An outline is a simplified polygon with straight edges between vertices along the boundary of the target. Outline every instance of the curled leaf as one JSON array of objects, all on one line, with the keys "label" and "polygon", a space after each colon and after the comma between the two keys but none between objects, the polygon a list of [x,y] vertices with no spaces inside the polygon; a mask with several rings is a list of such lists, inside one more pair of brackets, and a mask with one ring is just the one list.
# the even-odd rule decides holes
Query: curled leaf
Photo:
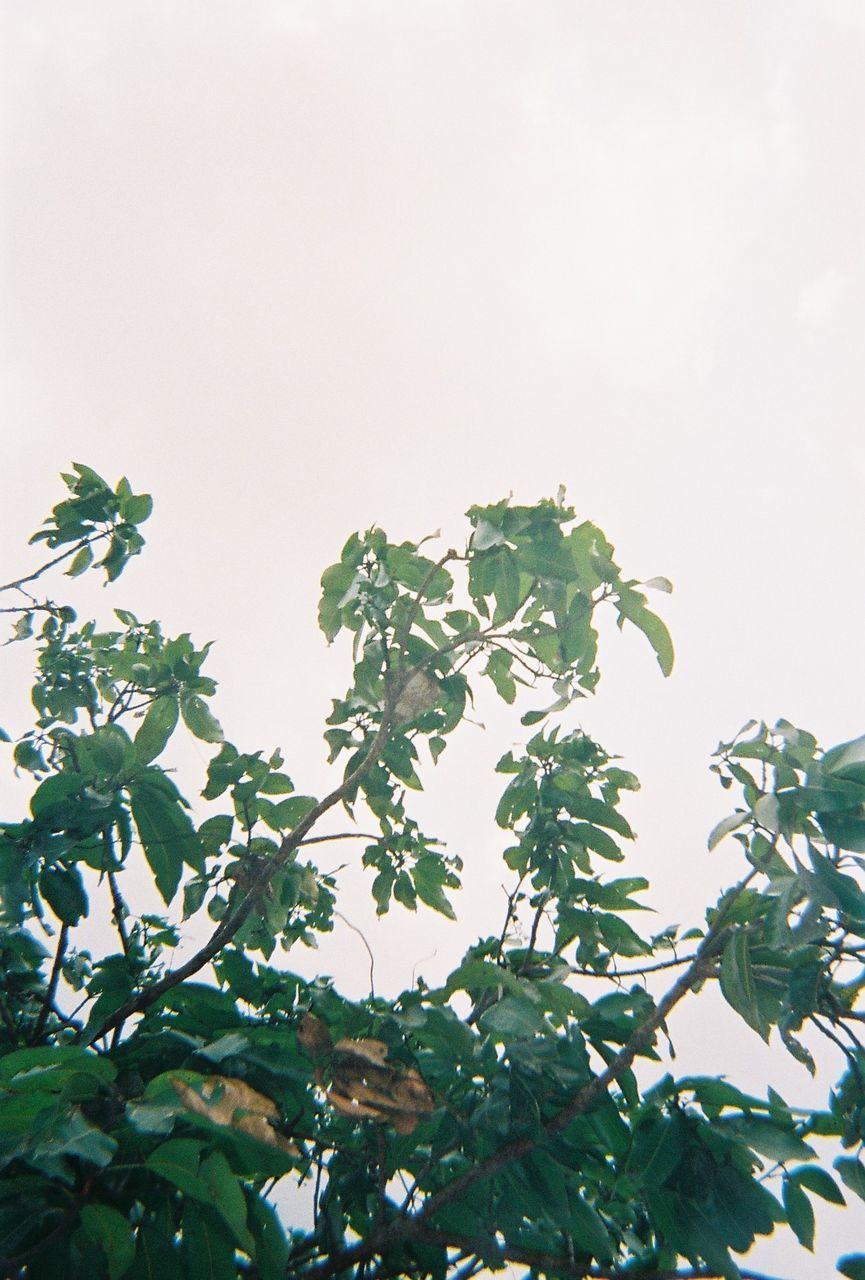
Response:
[{"label": "curled leaf", "polygon": [[238,1130],[293,1157],[300,1157],[299,1147],[274,1129],[273,1122],[278,1120],[280,1113],[276,1103],[241,1080],[229,1077],[211,1076],[204,1080],[198,1088],[176,1077],[172,1078],[172,1086],[186,1109],[214,1123]]},{"label": "curled leaf", "polygon": [[387,1123],[400,1135],[412,1134],[420,1120],[434,1110],[434,1097],[417,1070],[386,1063],[388,1049],[384,1042],[372,1039],[343,1040],[334,1045],[333,1081],[327,1095],[329,1103],[340,1114],[353,1118],[371,1118]]}]

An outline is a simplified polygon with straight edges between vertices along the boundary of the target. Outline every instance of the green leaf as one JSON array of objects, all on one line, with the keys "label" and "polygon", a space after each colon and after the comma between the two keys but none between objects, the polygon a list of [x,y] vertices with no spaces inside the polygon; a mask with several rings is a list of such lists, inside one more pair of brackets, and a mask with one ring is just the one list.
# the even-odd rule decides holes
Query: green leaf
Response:
[{"label": "green leaf", "polygon": [[259,807],[262,818],[271,829],[277,831],[283,831],[292,829],[315,808],[318,802],[314,797],[298,795],[292,795],[279,802],[259,801]]},{"label": "green leaf", "polygon": [[224,741],[224,733],[218,721],[213,715],[203,699],[197,694],[186,694],[181,701],[181,714],[187,727],[193,735],[203,741],[210,743],[220,743]]},{"label": "green leaf", "polygon": [[723,952],[720,975],[721,990],[726,1000],[733,1008],[762,1038],[768,1042],[769,1026],[759,1005],[746,932],[741,928],[737,928],[728,941]]},{"label": "green leaf", "polygon": [[64,923],[71,926],[77,925],[82,918],[87,916],[89,909],[88,899],[80,873],[76,867],[68,867],[57,866],[46,868],[41,874],[39,883],[41,893],[59,919]]},{"label": "green leaf", "polygon": [[838,1259],[837,1266],[838,1272],[849,1280],[865,1280],[865,1254],[845,1255]]},{"label": "green leaf", "polygon": [[129,1223],[125,1217],[115,1209],[103,1204],[86,1204],[81,1211],[81,1218],[85,1231],[102,1249],[107,1260],[109,1280],[120,1280],[132,1264],[135,1254],[135,1244]]},{"label": "green leaf", "polygon": [[669,1118],[661,1118],[650,1124],[641,1125],[636,1132],[628,1162],[629,1169],[642,1184],[661,1186],[680,1163],[685,1147],[682,1126]]},{"label": "green leaf", "polygon": [[834,1162],[834,1166],[844,1184],[859,1197],[865,1201],[865,1166],[859,1159],[847,1157],[838,1157]]},{"label": "green leaf", "polygon": [[708,839],[708,849],[711,853],[727,835],[741,827],[751,817],[748,812],[737,811],[721,820],[712,830]]},{"label": "green leaf", "polygon": [[198,834],[205,852],[209,854],[216,854],[230,841],[233,827],[233,819],[231,815],[223,814],[211,816],[199,825]]},{"label": "green leaf", "polygon": [[149,1169],[171,1183],[185,1194],[209,1203],[211,1199],[210,1187],[198,1176],[199,1164],[204,1144],[196,1139],[178,1138],[163,1143],[148,1156],[145,1163]]},{"label": "green leaf", "polygon": [[235,1251],[233,1238],[224,1228],[220,1229],[220,1219],[193,1203],[187,1202],[184,1208],[181,1231],[183,1253],[187,1280],[237,1280],[238,1272],[234,1257]]},{"label": "green leaf", "polygon": [[76,552],[71,561],[70,566],[66,571],[66,576],[76,577],[85,572],[92,562],[94,557],[92,549],[89,544],[85,544]]},{"label": "green leaf", "polygon": [[146,858],[152,870],[160,893],[167,905],[172,901],[180,880],[183,861],[187,862],[197,870],[203,870],[200,844],[192,823],[183,807],[182,800],[171,782],[156,769],[150,769],[129,785],[131,810],[144,850]]},{"label": "green leaf", "polygon": [[789,1171],[788,1176],[791,1180],[806,1188],[826,1201],[843,1206],[846,1202],[843,1195],[831,1175],[819,1166],[805,1165]]},{"label": "green leaf", "polygon": [[722,1127],[732,1131],[754,1150],[774,1160],[782,1162],[797,1159],[801,1160],[811,1158],[815,1155],[814,1150],[797,1134],[789,1129],[775,1123],[771,1119],[752,1115],[747,1117],[725,1118],[717,1122]]},{"label": "green leaf", "polygon": [[496,1039],[504,1040],[530,1038],[544,1026],[544,1019],[535,1006],[525,997],[507,995],[484,1013],[480,1019],[480,1025],[485,1032],[492,1033]]},{"label": "green leaf", "polygon": [[153,508],[153,500],[151,495],[147,494],[133,495],[122,500],[121,507],[122,514],[126,522],[136,525],[143,523],[151,516]]},{"label": "green leaf", "polygon": [[151,704],[134,738],[135,751],[138,758],[142,763],[148,764],[162,753],[177,724],[179,711],[178,700],[174,694],[166,694],[159,697]]},{"label": "green leaf", "polygon": [[668,629],[661,619],[647,608],[638,592],[627,592],[623,590],[617,604],[622,618],[626,618],[644,634],[654,650],[660,667],[665,676],[670,676],[674,663],[674,649]]},{"label": "green leaf", "polygon": [[33,612],[28,612],[21,615],[14,623],[12,637],[9,643],[26,639],[32,636],[33,632]]},{"label": "green leaf", "polygon": [[225,1156],[217,1150],[202,1160],[198,1175],[211,1192],[211,1203],[229,1228],[241,1247],[251,1253],[254,1247],[252,1237],[246,1225],[246,1201],[238,1178],[232,1171]]},{"label": "green leaf", "polygon": [[448,876],[447,867],[439,856],[432,853],[423,853],[419,857],[411,873],[418,897],[427,905],[452,920],[457,919],[454,910],[443,891],[443,886]]},{"label": "green leaf", "polygon": [[35,1086],[42,1090],[59,1091],[65,1087],[70,1074],[79,1075],[85,1074],[94,1076],[98,1082],[109,1082],[115,1079],[118,1070],[107,1057],[99,1055],[90,1050],[72,1045],[55,1044],[49,1046],[12,1051],[0,1057],[0,1084],[5,1089],[20,1089]]},{"label": "green leaf", "polygon": [[[812,845],[809,852],[815,875],[828,892],[841,911],[859,921],[865,921],[865,893],[854,878],[839,871],[829,859],[825,857]],[[843,844],[840,838],[836,843]]]},{"label": "green leaf", "polygon": [[260,1197],[256,1197],[251,1202],[249,1210],[249,1224],[255,1240],[254,1256],[258,1272],[262,1280],[285,1280],[289,1251],[287,1240],[278,1216],[272,1205]]},{"label": "green leaf", "polygon": [[146,1223],[138,1228],[136,1256],[132,1269],[128,1273],[128,1280],[188,1280],[182,1268],[179,1256],[165,1235],[158,1228]]},{"label": "green leaf", "polygon": [[577,1194],[573,1194],[569,1197],[571,1212],[571,1233],[577,1246],[602,1262],[611,1262],[614,1256],[615,1249],[609,1232],[595,1209],[587,1201]]},{"label": "green leaf", "polygon": [[516,684],[511,672],[513,655],[501,649],[495,649],[490,655],[484,672],[492,681],[500,697],[508,704],[512,704],[516,696]]},{"label": "green leaf", "polygon": [[529,727],[541,722],[547,717],[548,710],[535,710],[524,713],[521,718],[521,722],[524,726]]},{"label": "green leaf", "polygon": [[783,1181],[782,1197],[789,1224],[800,1243],[809,1250],[813,1251],[815,1231],[815,1223],[814,1210],[808,1197],[797,1183],[788,1178]]}]

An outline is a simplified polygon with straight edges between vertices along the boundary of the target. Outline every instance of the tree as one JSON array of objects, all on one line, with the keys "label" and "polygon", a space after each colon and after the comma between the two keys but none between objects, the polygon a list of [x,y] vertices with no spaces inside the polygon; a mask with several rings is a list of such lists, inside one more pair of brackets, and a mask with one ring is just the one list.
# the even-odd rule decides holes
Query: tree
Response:
[{"label": "tree", "polygon": [[[608,609],[647,638],[665,675],[674,663],[669,634],[644,593],[670,584],[624,579],[604,534],[558,500],[471,508],[468,547],[432,558],[376,528],[351,537],[323,578],[319,622],[328,642],[351,632],[354,665],[348,693],[334,702],[324,737],[340,780],[322,798],[297,793],[280,756],[229,744],[208,705],[217,685],[204,671],[208,651],[119,607],[109,628],[79,622],[72,607],[33,594],[49,570],[117,578],[142,545],[152,500],[79,464],[64,479],[69,492],[32,540],[47,543],[49,562],[4,587],[15,641],[35,641],[34,723],[11,748],[17,774],[33,781],[28,816],[0,824],[0,1168],[0,1250],[6,1275],[32,1278],[327,1277],[467,1277],[510,1261],[549,1277],[749,1277],[732,1258],[786,1223],[807,1249],[814,1237],[813,1198],[865,1197],[865,1062],[856,1003],[865,982],[865,737],[824,751],[804,729],[756,724],[719,748],[712,768],[738,801],[708,842],[737,841],[744,872],[693,929],[644,936],[628,922],[649,882],[614,872],[632,832],[619,803],[638,781],[584,733],[564,731],[559,715],[598,686],[596,610]],[[308,982],[272,959],[333,927],[339,883],[310,857],[311,845],[359,833],[377,911],[429,909],[453,917],[460,865],[410,817],[410,796],[462,721],[475,679],[486,678],[505,702],[549,684],[553,703],[522,715],[528,742],[499,760],[504,789],[496,814],[513,883],[501,932],[472,946],[442,987],[350,1002],[327,981]],[[847,1068],[821,1111],[795,1109],[771,1089],[765,1101],[721,1078],[664,1075],[657,1041],[675,1007],[715,983],[749,1027],[816,1071],[802,1032],[812,1027],[842,1048]],[[161,761],[180,723],[212,751],[197,817]],[[315,1221],[308,1229],[280,1221],[272,1192],[291,1180],[309,1186]],[[173,968],[169,961],[185,922],[210,921],[207,940]],[[165,910],[137,911],[131,896],[145,870]],[[865,1278],[865,1254],[838,1263],[850,1280]],[[654,999],[642,978],[669,971],[668,990]],[[343,809],[352,830],[334,832],[325,820]],[[111,927],[109,952],[93,945]]]}]

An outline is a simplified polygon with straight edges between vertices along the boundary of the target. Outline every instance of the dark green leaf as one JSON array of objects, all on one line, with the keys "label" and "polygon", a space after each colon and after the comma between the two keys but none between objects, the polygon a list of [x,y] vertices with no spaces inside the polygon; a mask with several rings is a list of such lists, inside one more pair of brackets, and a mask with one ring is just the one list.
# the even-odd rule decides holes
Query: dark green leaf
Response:
[{"label": "dark green leaf", "polygon": [[157,770],[151,769],[128,785],[132,814],[143,846],[146,858],[154,874],[157,886],[166,904],[171,903],[178,886],[184,860],[198,870],[203,869],[200,842],[173,784]]},{"label": "dark green leaf", "polygon": [[785,1178],[782,1189],[782,1197],[789,1224],[800,1243],[806,1248],[813,1251],[815,1228],[815,1220],[813,1208],[809,1199],[798,1183]]},{"label": "dark green leaf", "polygon": [[249,1212],[249,1225],[255,1240],[254,1257],[261,1280],[285,1280],[289,1250],[284,1231],[274,1208],[266,1200],[256,1196],[251,1202]]},{"label": "dark green leaf", "polygon": [[226,1158],[220,1151],[212,1153],[202,1160],[199,1171],[199,1175],[203,1183],[209,1188],[212,1206],[220,1215],[242,1248],[251,1252],[254,1247],[252,1239],[246,1224],[246,1203],[240,1182],[231,1169]]},{"label": "dark green leaf", "polygon": [[859,1197],[865,1201],[865,1165],[858,1159],[847,1157],[838,1157],[834,1162],[834,1166],[845,1185]]},{"label": "dark green leaf", "polygon": [[220,1229],[221,1220],[194,1203],[187,1202],[184,1208],[182,1223],[182,1246],[187,1280],[237,1280],[238,1273],[234,1257],[235,1252],[233,1238],[224,1228]]},{"label": "dark green leaf", "polygon": [[609,1233],[598,1213],[582,1196],[574,1194],[569,1197],[571,1209],[571,1232],[576,1246],[602,1262],[609,1262],[614,1258],[615,1249]]},{"label": "dark green leaf", "polygon": [[769,1027],[759,1004],[746,932],[740,926],[732,935],[725,946],[722,958],[720,977],[721,990],[726,1000],[761,1037],[768,1042]]},{"label": "dark green leaf", "polygon": [[789,1171],[788,1176],[791,1180],[806,1188],[826,1201],[843,1206],[846,1202],[840,1190],[832,1177],[827,1171],[816,1165],[805,1165]]},{"label": "dark green leaf", "polygon": [[718,1123],[734,1132],[754,1150],[777,1161],[800,1160],[814,1157],[814,1151],[798,1134],[768,1118],[753,1116],[724,1119]]},{"label": "dark green leaf", "polygon": [[708,839],[708,848],[711,853],[717,846],[728,834],[739,829],[751,817],[748,812],[737,811],[721,820],[712,830]]},{"label": "dark green leaf", "polygon": [[66,924],[74,926],[89,913],[89,904],[81,875],[76,867],[68,867],[57,866],[44,869],[40,878],[40,890],[43,896],[59,919]]},{"label": "dark green leaf", "polygon": [[682,1126],[671,1118],[660,1118],[653,1123],[640,1126],[635,1135],[628,1164],[634,1176],[647,1185],[662,1185],[679,1164],[685,1149]]},{"label": "dark green leaf", "polygon": [[411,873],[417,895],[424,903],[452,920],[456,918],[453,908],[443,892],[443,886],[446,882],[448,874],[446,866],[440,857],[431,853],[423,853],[419,857]]},{"label": "dark green leaf", "polygon": [[86,1204],[81,1211],[81,1219],[85,1230],[90,1237],[101,1246],[107,1260],[109,1280],[119,1280],[127,1271],[133,1262],[136,1248],[129,1223],[125,1217],[115,1209],[103,1204]]},{"label": "dark green leaf", "polygon": [[159,697],[151,704],[135,736],[134,742],[137,757],[143,763],[148,764],[162,753],[177,724],[179,709],[177,697],[171,693]]}]

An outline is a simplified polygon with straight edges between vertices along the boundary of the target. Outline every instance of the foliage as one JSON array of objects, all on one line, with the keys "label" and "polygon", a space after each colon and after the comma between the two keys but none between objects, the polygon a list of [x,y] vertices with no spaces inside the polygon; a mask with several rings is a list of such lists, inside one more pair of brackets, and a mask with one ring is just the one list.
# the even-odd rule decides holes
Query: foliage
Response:
[{"label": "foliage", "polygon": [[[596,610],[608,609],[647,638],[665,675],[674,663],[669,635],[644,593],[670,584],[624,579],[605,535],[558,500],[471,508],[468,547],[432,558],[413,542],[391,543],[380,528],[352,536],[323,578],[319,623],[329,642],[347,630],[353,642],[352,682],[329,716],[325,737],[340,780],[321,798],[297,793],[279,752],[245,751],[227,741],[208,703],[217,685],[204,671],[208,650],[120,607],[106,629],[31,591],[49,567],[116,578],[141,545],[151,500],[80,465],[64,478],[69,492],[34,538],[60,554],[5,589],[14,640],[35,642],[34,723],[10,747],[17,774],[33,781],[28,816],[0,824],[0,1168],[0,1248],[5,1274],[30,1278],[259,1277],[466,1277],[513,1262],[550,1277],[745,1275],[733,1257],[786,1223],[807,1249],[814,1239],[814,1199],[865,1198],[865,1053],[857,1036],[865,950],[865,738],[826,750],[790,723],[754,724],[719,748],[712,768],[737,800],[708,843],[734,840],[745,871],[695,928],[646,935],[632,924],[648,880],[615,872],[632,833],[619,801],[638,781],[598,744],[556,718],[598,685]],[[410,796],[465,717],[478,678],[508,703],[549,685],[549,706],[522,714],[529,740],[498,763],[504,786],[496,815],[513,884],[501,932],[472,946],[442,987],[349,1002],[327,980],[306,981],[272,959],[332,928],[339,884],[309,857],[327,815],[342,806],[367,834],[363,855],[378,912],[426,908],[452,917],[461,864],[412,819]],[[662,1075],[658,1039],[677,1003],[714,982],[747,1025],[815,1071],[802,1031],[819,1030],[842,1049],[848,1066],[821,1111],[797,1109],[772,1090],[764,1100],[718,1077]],[[211,749],[200,819],[177,789],[163,761],[181,725]],[[310,1230],[287,1224],[273,1206],[275,1188],[307,1182],[315,1216]],[[208,941],[172,968],[184,921],[210,919]],[[128,885],[149,874],[165,910],[139,914]],[[865,1254],[840,1261],[841,1275],[865,1276]],[[666,970],[674,977],[662,996],[642,976]],[[91,950],[110,925],[114,949]]]}]

